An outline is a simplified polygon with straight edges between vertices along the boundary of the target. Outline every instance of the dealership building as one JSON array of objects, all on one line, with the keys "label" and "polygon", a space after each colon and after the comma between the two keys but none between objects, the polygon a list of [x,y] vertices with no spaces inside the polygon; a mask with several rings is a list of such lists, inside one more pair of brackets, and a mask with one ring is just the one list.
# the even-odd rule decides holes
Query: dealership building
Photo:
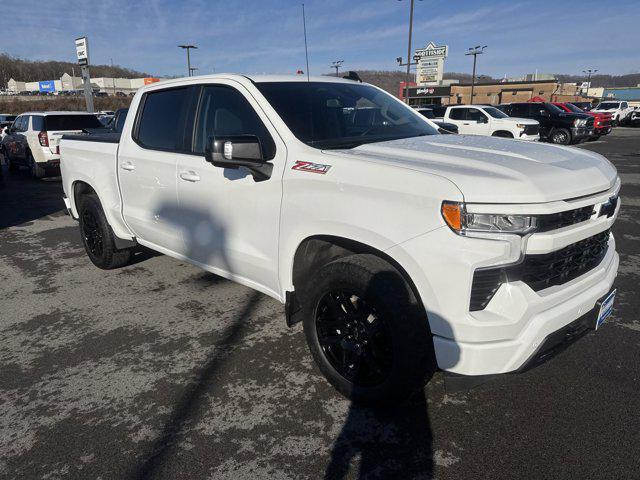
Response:
[{"label": "dealership building", "polygon": [[[11,79],[7,82],[7,91],[15,93],[30,92],[42,92],[55,94],[61,92],[79,90],[83,89],[83,81],[81,77],[73,77],[66,72],[59,79],[38,81],[34,82],[27,82]],[[94,92],[105,92],[113,95],[117,92],[121,92],[127,94],[134,92],[139,88],[145,85],[159,81],[159,78],[150,77],[142,78],[119,78],[97,77],[91,79],[91,87]]]}]

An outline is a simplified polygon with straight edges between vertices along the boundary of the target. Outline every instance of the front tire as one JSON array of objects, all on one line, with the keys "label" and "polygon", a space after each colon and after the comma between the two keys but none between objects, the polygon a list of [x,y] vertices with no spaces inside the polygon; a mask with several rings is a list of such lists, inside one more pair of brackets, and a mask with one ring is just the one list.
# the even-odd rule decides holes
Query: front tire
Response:
[{"label": "front tire", "polygon": [[556,144],[565,145],[570,145],[572,141],[571,134],[569,130],[561,128],[554,130],[551,135],[551,139],[552,143]]},{"label": "front tire", "polygon": [[81,196],[79,210],[79,222],[82,239],[86,252],[93,264],[99,268],[107,270],[121,267],[126,265],[129,261],[131,254],[131,249],[126,249],[120,250],[115,247],[115,240],[113,232],[107,221],[97,196],[93,194],[89,194]]},{"label": "front tire", "polygon": [[432,337],[424,310],[403,278],[391,265],[378,257],[367,254],[343,257],[320,268],[303,295],[303,326],[309,349],[320,370],[331,384],[346,397],[355,402],[373,405],[388,405],[400,403],[422,388],[436,369]]}]

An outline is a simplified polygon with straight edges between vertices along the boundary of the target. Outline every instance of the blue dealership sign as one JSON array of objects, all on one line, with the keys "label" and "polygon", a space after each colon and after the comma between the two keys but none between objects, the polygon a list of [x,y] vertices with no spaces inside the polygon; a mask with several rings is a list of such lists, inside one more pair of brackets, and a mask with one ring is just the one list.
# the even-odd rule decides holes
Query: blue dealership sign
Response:
[{"label": "blue dealership sign", "polygon": [[52,79],[48,81],[40,81],[39,84],[39,91],[42,92],[55,92],[55,83]]}]

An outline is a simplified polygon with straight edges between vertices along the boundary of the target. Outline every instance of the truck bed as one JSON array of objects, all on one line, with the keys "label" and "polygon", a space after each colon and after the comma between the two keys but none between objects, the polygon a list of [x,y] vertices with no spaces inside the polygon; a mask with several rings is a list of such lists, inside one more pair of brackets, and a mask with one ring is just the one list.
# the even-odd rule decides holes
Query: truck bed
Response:
[{"label": "truck bed", "polygon": [[93,131],[87,131],[86,133],[78,134],[74,134],[64,135],[62,138],[66,140],[87,141],[91,142],[114,143],[119,143],[121,135],[121,133],[108,131],[107,132]]}]

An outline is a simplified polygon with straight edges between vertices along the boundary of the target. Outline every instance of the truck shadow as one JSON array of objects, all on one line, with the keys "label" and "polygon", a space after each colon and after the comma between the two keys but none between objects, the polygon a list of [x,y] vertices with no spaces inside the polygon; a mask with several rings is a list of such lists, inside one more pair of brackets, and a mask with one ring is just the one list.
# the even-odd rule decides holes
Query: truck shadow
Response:
[{"label": "truck shadow", "polygon": [[[253,313],[263,294],[253,291],[239,313],[215,344],[205,364],[196,371],[195,378],[182,392],[160,434],[139,466],[133,470],[126,478],[139,479],[157,478],[164,468],[170,468],[172,458],[175,458],[177,446],[187,426],[193,424],[207,408],[207,392],[211,389],[216,375],[230,359],[229,350],[239,343]],[[232,268],[227,256],[226,229],[208,212],[182,205],[166,204],[158,207],[154,212],[175,232],[179,232],[184,241],[184,255],[193,261],[208,265],[216,265],[232,274]],[[209,272],[200,277],[200,282],[210,286],[219,283],[221,278]],[[141,262],[148,254],[146,249],[141,252]]]},{"label": "truck shadow", "polygon": [[59,178],[47,178],[40,180],[33,180],[23,171],[15,173],[9,173],[5,167],[0,167],[3,171],[0,177],[0,229],[23,224],[64,210],[63,193],[62,185]]}]

